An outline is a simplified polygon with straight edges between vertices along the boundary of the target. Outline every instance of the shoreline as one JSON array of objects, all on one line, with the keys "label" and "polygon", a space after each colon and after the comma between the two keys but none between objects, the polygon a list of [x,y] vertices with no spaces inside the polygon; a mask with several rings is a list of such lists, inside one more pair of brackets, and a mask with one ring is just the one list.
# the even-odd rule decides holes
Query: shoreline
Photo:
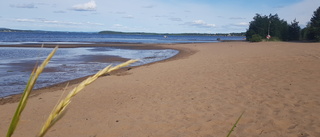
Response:
[{"label": "shoreline", "polygon": [[[188,56],[192,54],[196,51],[191,51],[186,49],[182,49],[172,48],[171,46],[175,44],[147,44],[125,43],[100,43],[98,44],[87,44],[75,45],[71,44],[53,45],[55,44],[49,45],[44,45],[43,48],[53,48],[57,46],[59,46],[59,48],[68,48],[89,47],[113,47],[131,49],[147,50],[154,49],[174,49],[179,51],[180,52],[176,55],[170,58],[163,60],[138,66],[128,67],[122,68],[118,70],[104,76],[103,77],[111,75],[126,75],[127,71],[131,69],[136,68],[147,65],[151,65],[158,62],[163,62],[172,60]],[[32,90],[29,97],[32,98],[32,97],[36,97],[42,93],[51,92],[58,90],[64,89],[67,84],[70,86],[79,84],[80,83],[84,80],[93,75],[89,75],[87,76],[78,78],[59,83],[49,86],[44,87],[37,89]],[[8,103],[15,103],[19,101],[21,97],[22,93],[18,94],[15,94],[3,97],[0,97],[0,105],[4,105]],[[0,45],[0,47],[42,47],[42,45],[33,44],[29,45],[30,44],[27,44],[23,45]]]},{"label": "shoreline", "polygon": [[[318,129],[320,129],[320,84],[320,47],[319,43],[267,42],[252,43],[246,42],[223,42],[221,43],[202,43],[167,45],[159,45],[159,47],[179,49],[185,51],[186,54],[179,54],[171,59],[137,67],[121,73],[99,78],[73,98],[67,112],[48,132],[46,136],[50,137],[63,136],[129,136],[133,137],[150,136],[226,136],[242,112],[244,113],[231,136],[259,136],[263,137],[278,136],[320,136]],[[62,94],[66,94],[63,89],[58,89],[51,92],[45,92],[29,99],[14,136],[35,136],[39,131],[43,123]],[[1,113],[0,136],[4,136],[18,103],[8,103],[0,106]],[[67,87],[66,92],[70,91],[75,85]]]}]

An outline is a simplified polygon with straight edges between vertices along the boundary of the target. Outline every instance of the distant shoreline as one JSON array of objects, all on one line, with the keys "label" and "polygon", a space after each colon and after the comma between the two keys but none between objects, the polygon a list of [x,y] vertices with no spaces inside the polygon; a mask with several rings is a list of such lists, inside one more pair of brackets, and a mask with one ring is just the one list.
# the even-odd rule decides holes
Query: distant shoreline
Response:
[{"label": "distant shoreline", "polygon": [[79,32],[61,31],[54,31],[36,30],[24,30],[14,29],[4,28],[0,28],[0,32],[44,32],[42,33],[51,32],[69,33],[90,33],[107,34],[120,34],[137,35],[186,35],[203,36],[245,36],[245,32],[235,33],[237,32],[225,33],[164,33],[146,32],[131,32],[113,31],[107,30],[103,31],[93,32]]}]

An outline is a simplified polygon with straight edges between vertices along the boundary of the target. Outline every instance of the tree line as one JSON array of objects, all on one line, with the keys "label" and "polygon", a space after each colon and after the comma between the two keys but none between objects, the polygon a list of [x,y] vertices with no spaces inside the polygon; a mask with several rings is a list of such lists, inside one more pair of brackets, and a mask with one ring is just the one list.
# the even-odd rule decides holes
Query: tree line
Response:
[{"label": "tree line", "polygon": [[270,14],[269,16],[257,14],[254,16],[253,21],[250,22],[249,28],[246,32],[246,39],[249,41],[253,42],[257,42],[261,41],[265,39],[269,39],[266,37],[270,35],[269,40],[274,41],[320,41],[320,6],[314,13],[310,21],[305,28],[301,29],[300,25],[299,27],[299,22],[295,19],[289,24],[285,20],[278,18],[280,17],[276,14],[274,15]]}]

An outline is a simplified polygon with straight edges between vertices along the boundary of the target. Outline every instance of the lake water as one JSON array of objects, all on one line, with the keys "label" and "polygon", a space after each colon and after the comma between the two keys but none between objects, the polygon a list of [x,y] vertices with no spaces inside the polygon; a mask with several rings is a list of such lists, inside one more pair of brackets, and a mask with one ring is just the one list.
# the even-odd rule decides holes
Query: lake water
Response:
[{"label": "lake water", "polygon": [[108,43],[112,42],[131,43],[189,43],[218,42],[217,39],[226,40],[242,40],[246,37],[234,36],[210,36],[188,35],[170,35],[166,36],[162,35],[139,35],[117,34],[105,34],[91,33],[59,32],[0,32],[0,45],[24,44],[65,44],[81,44],[92,43],[103,42]]},{"label": "lake water", "polygon": [[[60,48],[56,53],[44,71],[40,76],[35,86],[36,89],[82,77],[94,74],[105,67],[111,64],[116,65],[130,59],[140,59],[139,62],[132,64],[132,66],[136,66],[158,61],[166,59],[178,54],[177,50],[168,49],[158,50],[141,50],[120,48],[104,47],[88,47],[86,48]],[[9,95],[21,93],[24,89],[33,68],[36,62],[41,63],[52,50],[52,48],[26,48],[4,47],[0,47],[0,97],[4,97]]]},{"label": "lake water", "polygon": [[[218,42],[217,39],[226,40],[243,40],[244,37],[207,36],[192,36],[170,35],[166,36],[160,35],[140,35],[110,34],[62,32],[0,32],[0,45],[9,45],[6,47],[0,47],[0,97],[10,96],[9,95],[22,93],[24,89],[30,74],[36,62],[41,63],[51,51],[51,48],[28,48],[10,47],[10,45],[29,44],[83,44],[106,43],[189,43],[212,42]],[[134,66],[141,65],[166,59],[175,56],[179,51],[170,49],[156,50],[140,50],[124,48],[108,47],[88,47],[84,48],[60,48],[44,71],[40,76],[34,88],[40,88],[63,82],[82,77],[94,74],[99,70],[111,64],[116,65],[130,59],[140,59],[140,61],[132,65]]]}]

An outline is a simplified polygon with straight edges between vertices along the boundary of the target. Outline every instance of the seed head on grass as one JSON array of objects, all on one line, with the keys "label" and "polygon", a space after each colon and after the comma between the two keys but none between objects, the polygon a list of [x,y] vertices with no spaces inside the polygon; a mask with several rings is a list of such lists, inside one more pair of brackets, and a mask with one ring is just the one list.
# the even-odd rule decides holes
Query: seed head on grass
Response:
[{"label": "seed head on grass", "polygon": [[109,66],[100,71],[93,76],[88,78],[82,82],[72,90],[69,93],[65,98],[58,103],[49,116],[47,120],[43,126],[39,134],[38,135],[39,137],[43,137],[49,129],[51,127],[60,119],[64,112],[66,108],[70,103],[72,98],[84,88],[88,85],[92,83],[94,81],[99,77],[107,73],[111,73],[110,72],[121,68],[129,65],[137,61],[138,60],[130,60],[126,62],[118,65],[114,67]]},{"label": "seed head on grass", "polygon": [[33,88],[39,76],[42,72],[43,70],[55,53],[57,51],[58,47],[55,47],[55,48],[48,56],[43,62],[40,66],[34,68],[34,69],[31,74],[25,89],[20,100],[19,104],[13,117],[6,136],[9,137],[11,137],[15,130],[18,124],[21,114],[25,107],[27,103],[27,101],[31,91]]}]

